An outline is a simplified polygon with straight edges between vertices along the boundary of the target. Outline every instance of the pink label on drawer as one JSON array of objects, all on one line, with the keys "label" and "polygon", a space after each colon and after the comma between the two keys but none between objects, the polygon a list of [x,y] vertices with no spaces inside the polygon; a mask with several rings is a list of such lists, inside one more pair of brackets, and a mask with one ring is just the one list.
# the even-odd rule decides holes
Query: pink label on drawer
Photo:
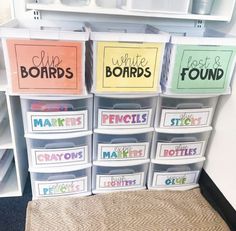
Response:
[{"label": "pink label on drawer", "polygon": [[74,164],[84,164],[88,162],[88,146],[83,146],[79,147],[70,148],[56,149],[33,149],[31,150],[33,167],[53,167],[69,165]]},{"label": "pink label on drawer", "polygon": [[156,159],[177,159],[194,158],[199,157],[204,155],[205,145],[205,141],[200,141],[198,142],[192,142],[172,143],[167,143],[157,142],[156,157]]},{"label": "pink label on drawer", "polygon": [[98,128],[110,129],[121,128],[146,128],[151,126],[151,123],[152,109],[129,110],[117,110],[99,109],[98,112]]}]

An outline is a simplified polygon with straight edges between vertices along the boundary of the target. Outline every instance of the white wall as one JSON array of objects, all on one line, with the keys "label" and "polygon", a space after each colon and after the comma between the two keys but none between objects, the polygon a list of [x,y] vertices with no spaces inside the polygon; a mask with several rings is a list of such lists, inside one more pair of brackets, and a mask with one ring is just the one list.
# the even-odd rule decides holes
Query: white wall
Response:
[{"label": "white wall", "polygon": [[[208,174],[214,182],[234,208],[236,211],[236,74],[234,77],[234,83],[232,86],[232,95],[228,96],[223,96],[220,101],[218,107],[214,123],[214,130],[209,147],[207,155],[207,160],[205,164],[204,168]],[[227,23],[211,24],[216,28],[236,36],[236,13],[234,9],[234,15],[231,23]]]}]

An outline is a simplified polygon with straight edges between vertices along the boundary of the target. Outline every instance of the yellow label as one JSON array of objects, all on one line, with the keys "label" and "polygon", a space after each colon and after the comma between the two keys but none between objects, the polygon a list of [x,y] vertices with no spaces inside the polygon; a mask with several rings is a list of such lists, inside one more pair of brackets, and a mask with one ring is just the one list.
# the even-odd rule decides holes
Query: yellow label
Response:
[{"label": "yellow label", "polygon": [[162,60],[164,47],[164,43],[131,43],[109,42],[97,42],[97,60],[96,87],[95,91],[100,92],[159,92],[159,78],[162,64]]}]

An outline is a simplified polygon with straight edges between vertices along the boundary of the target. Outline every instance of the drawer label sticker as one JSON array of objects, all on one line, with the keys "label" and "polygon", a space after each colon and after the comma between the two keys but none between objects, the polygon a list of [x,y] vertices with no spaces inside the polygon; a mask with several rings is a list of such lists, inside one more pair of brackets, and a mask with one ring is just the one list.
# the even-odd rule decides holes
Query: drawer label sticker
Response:
[{"label": "drawer label sticker", "polygon": [[97,56],[96,58],[97,62],[96,85],[96,90],[100,92],[123,92],[148,91],[153,92],[160,91],[159,86],[159,76],[161,71],[162,63],[162,58],[164,50],[164,43],[137,43],[103,42],[97,42]]},{"label": "drawer label sticker", "polygon": [[88,114],[87,110],[83,111],[79,111],[59,112],[27,112],[27,119],[28,131],[31,132],[45,133],[50,132],[64,132],[83,131],[88,130],[88,126],[87,115]]},{"label": "drawer label sticker", "polygon": [[69,165],[76,164],[86,164],[88,161],[88,146],[82,146],[80,147],[67,148],[57,149],[31,149],[32,163],[34,168],[35,167],[53,167]]},{"label": "drawer label sticker", "polygon": [[111,190],[130,189],[139,187],[143,187],[144,181],[144,172],[140,172],[142,173],[125,174],[115,175],[96,175],[96,189],[101,190]]},{"label": "drawer label sticker", "polygon": [[156,159],[167,159],[165,160],[172,159],[183,159],[200,157],[204,155],[205,145],[205,141],[200,141],[198,142],[192,142],[172,143],[167,143],[157,142],[156,157]]},{"label": "drawer label sticker", "polygon": [[145,142],[141,143],[127,143],[107,144],[98,144],[98,160],[105,161],[132,160],[142,159],[146,159],[148,158],[149,144],[148,142]]},{"label": "drawer label sticker", "polygon": [[116,110],[102,109],[98,109],[98,128],[110,129],[121,128],[146,128],[151,126],[152,109],[128,110]]},{"label": "drawer label sticker", "polygon": [[63,93],[78,94],[83,93],[82,91],[84,83],[82,62],[83,46],[81,42],[70,42],[46,40],[35,40],[23,39],[17,40],[7,39],[6,43],[8,51],[8,59],[11,75],[12,87],[14,92],[25,93],[31,92],[38,93],[58,93],[62,94]]},{"label": "drawer label sticker", "polygon": [[211,108],[206,108],[202,109],[183,109],[175,110],[167,109],[163,109],[161,114],[160,127],[171,128],[179,128],[183,127],[187,128],[198,127],[209,126],[211,122],[211,120],[213,113],[213,109]]},{"label": "drawer label sticker", "polygon": [[172,86],[173,92],[180,93],[201,93],[205,92],[218,93],[224,92],[227,88],[229,84],[231,76],[233,71],[235,58],[235,47],[225,46],[213,46],[181,45],[177,45],[175,59],[173,59],[175,63],[172,75]]},{"label": "drawer label sticker", "polygon": [[182,172],[162,173],[154,172],[153,179],[153,187],[178,187],[186,185],[196,184],[197,182],[198,176],[200,172],[201,171],[190,171],[188,172]]},{"label": "drawer label sticker", "polygon": [[39,197],[45,197],[62,196],[76,194],[86,193],[87,191],[87,177],[83,177],[81,178],[70,180],[66,180],[46,181],[35,181],[36,196]]}]

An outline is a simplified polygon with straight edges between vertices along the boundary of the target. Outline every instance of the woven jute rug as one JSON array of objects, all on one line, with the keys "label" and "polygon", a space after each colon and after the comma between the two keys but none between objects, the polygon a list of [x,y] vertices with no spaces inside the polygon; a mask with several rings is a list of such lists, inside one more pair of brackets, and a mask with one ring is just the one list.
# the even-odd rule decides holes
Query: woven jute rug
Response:
[{"label": "woven jute rug", "polygon": [[72,197],[65,198],[37,200],[29,202],[27,210],[26,227],[25,231],[150,231],[154,230],[167,231],[225,231],[230,230],[220,216],[214,210],[202,196],[199,189],[195,189],[187,191],[148,191],[150,190],[141,191],[119,192],[80,198]]}]

